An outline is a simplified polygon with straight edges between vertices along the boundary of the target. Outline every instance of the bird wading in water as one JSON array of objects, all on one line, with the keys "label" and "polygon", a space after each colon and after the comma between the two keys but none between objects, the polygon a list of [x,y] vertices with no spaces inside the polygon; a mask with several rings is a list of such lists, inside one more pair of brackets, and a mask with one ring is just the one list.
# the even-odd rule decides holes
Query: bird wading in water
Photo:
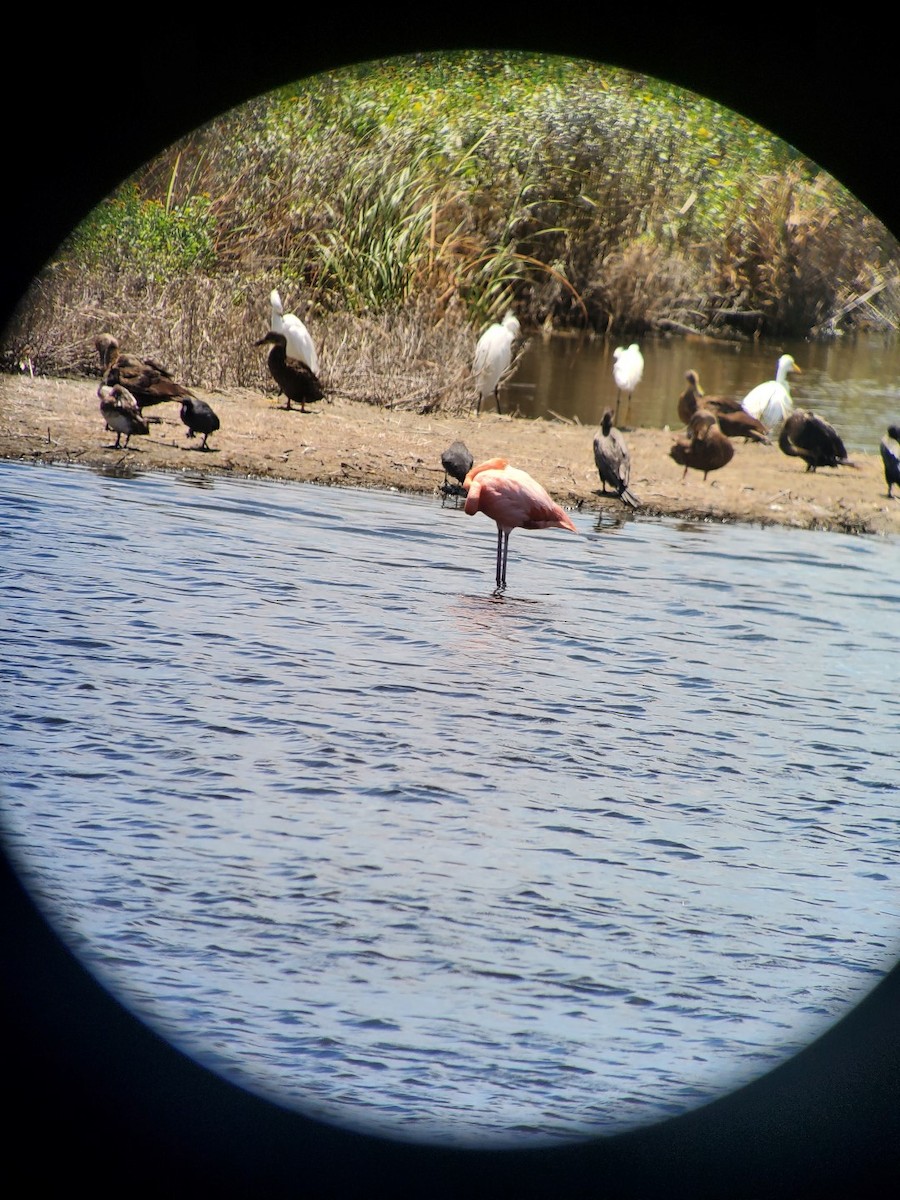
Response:
[{"label": "bird wading in water", "polygon": [[[463,486],[466,476],[474,464],[474,460],[471,453],[462,441],[456,440],[441,454],[441,461],[445,474],[444,484],[442,486],[442,508],[449,495],[454,495],[457,508],[459,497],[466,494]],[[448,481],[451,477],[457,481],[454,485]]]},{"label": "bird wading in water", "polygon": [[555,503],[543,487],[527,473],[512,466],[504,458],[495,458],[473,467],[467,474],[463,485],[466,490],[465,512],[470,516],[480,512],[496,522],[497,528],[496,577],[495,595],[505,591],[509,535],[514,528],[533,529],[558,528],[577,532],[576,526],[562,508]]}]

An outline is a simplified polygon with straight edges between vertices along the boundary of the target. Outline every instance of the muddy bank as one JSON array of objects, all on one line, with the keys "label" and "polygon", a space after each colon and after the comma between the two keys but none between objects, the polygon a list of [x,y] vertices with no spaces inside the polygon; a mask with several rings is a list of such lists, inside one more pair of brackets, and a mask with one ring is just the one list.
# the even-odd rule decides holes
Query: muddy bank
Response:
[{"label": "muddy bank", "polygon": [[[592,455],[593,428],[554,420],[524,420],[485,412],[481,416],[421,415],[339,398],[318,404],[308,413],[283,409],[281,397],[245,389],[221,393],[197,391],[218,412],[222,427],[211,439],[208,453],[198,450],[199,439],[189,440],[176,404],[161,404],[145,411],[153,420],[149,436],[133,438],[128,449],[116,449],[100,415],[96,380],[79,380],[0,376],[0,457],[24,461],[204,473],[385,489],[439,496],[444,477],[439,454],[453,439],[462,438],[478,461],[500,455],[534,475],[562,505],[583,511],[620,507],[617,498],[598,495],[599,482]],[[858,469],[839,468],[807,473],[801,460],[787,458],[777,447],[736,442],[733,462],[707,479],[692,471],[685,480],[667,452],[678,431],[638,429],[626,434],[632,457],[632,489],[642,501],[641,514],[717,520],[874,534],[900,534],[900,499],[888,500],[879,455],[853,455]]]}]

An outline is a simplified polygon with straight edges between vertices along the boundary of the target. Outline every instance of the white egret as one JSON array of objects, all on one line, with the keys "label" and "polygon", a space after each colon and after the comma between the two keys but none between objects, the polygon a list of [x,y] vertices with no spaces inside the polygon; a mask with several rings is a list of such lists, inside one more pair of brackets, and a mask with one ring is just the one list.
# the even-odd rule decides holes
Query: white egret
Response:
[{"label": "white egret", "polygon": [[512,345],[521,332],[519,321],[512,313],[507,313],[502,322],[493,324],[482,334],[477,343],[473,360],[472,373],[475,378],[478,395],[476,412],[480,412],[481,401],[485,396],[493,394],[496,400],[498,413],[500,412],[499,385],[504,375],[509,369],[512,359]]},{"label": "white egret", "polygon": [[634,343],[627,347],[619,347],[614,350],[613,357],[613,376],[617,389],[615,416],[615,423],[618,424],[618,413],[621,394],[625,392],[627,399],[626,418],[629,412],[632,394],[642,379],[644,367],[644,360],[638,344]]},{"label": "white egret", "polygon": [[271,312],[270,317],[270,327],[272,331],[284,334],[286,338],[286,350],[287,356],[305,364],[314,374],[318,374],[318,361],[316,349],[311,335],[302,320],[293,313],[285,313],[279,292],[273,289],[270,295]]},{"label": "white egret", "polygon": [[778,360],[775,379],[756,386],[743,399],[742,406],[752,416],[756,417],[770,430],[783,423],[794,409],[788,379],[790,372],[801,373],[792,356],[784,353]]}]

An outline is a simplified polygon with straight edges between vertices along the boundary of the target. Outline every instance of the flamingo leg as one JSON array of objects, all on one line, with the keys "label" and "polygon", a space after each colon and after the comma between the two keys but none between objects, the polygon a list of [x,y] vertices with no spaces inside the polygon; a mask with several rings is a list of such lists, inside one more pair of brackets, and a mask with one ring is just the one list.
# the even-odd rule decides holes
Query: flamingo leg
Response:
[{"label": "flamingo leg", "polygon": [[501,414],[501,409],[499,397],[499,383],[495,390],[495,397],[497,408],[498,414]]},{"label": "flamingo leg", "polygon": [[505,531],[498,526],[497,554],[496,567],[496,592],[504,591],[506,587],[506,570],[508,555],[509,530]]}]

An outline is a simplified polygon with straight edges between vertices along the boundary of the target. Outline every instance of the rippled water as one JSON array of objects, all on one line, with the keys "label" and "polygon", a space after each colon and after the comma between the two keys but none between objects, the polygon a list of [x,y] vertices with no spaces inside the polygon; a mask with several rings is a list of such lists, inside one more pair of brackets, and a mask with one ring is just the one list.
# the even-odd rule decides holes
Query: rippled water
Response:
[{"label": "rippled water", "polygon": [[556,531],[512,534],[507,597],[492,599],[495,536],[493,524],[419,497],[161,475],[120,479],[80,470],[3,464],[2,829],[16,867],[54,926],[102,982],[144,1021],[226,1078],[313,1116],[395,1136],[458,1144],[536,1144],[622,1129],[682,1111],[760,1075],[833,1024],[894,964],[900,952],[900,825],[895,788],[900,705],[890,651],[900,627],[900,544],[830,534],[575,515],[580,537]]}]

